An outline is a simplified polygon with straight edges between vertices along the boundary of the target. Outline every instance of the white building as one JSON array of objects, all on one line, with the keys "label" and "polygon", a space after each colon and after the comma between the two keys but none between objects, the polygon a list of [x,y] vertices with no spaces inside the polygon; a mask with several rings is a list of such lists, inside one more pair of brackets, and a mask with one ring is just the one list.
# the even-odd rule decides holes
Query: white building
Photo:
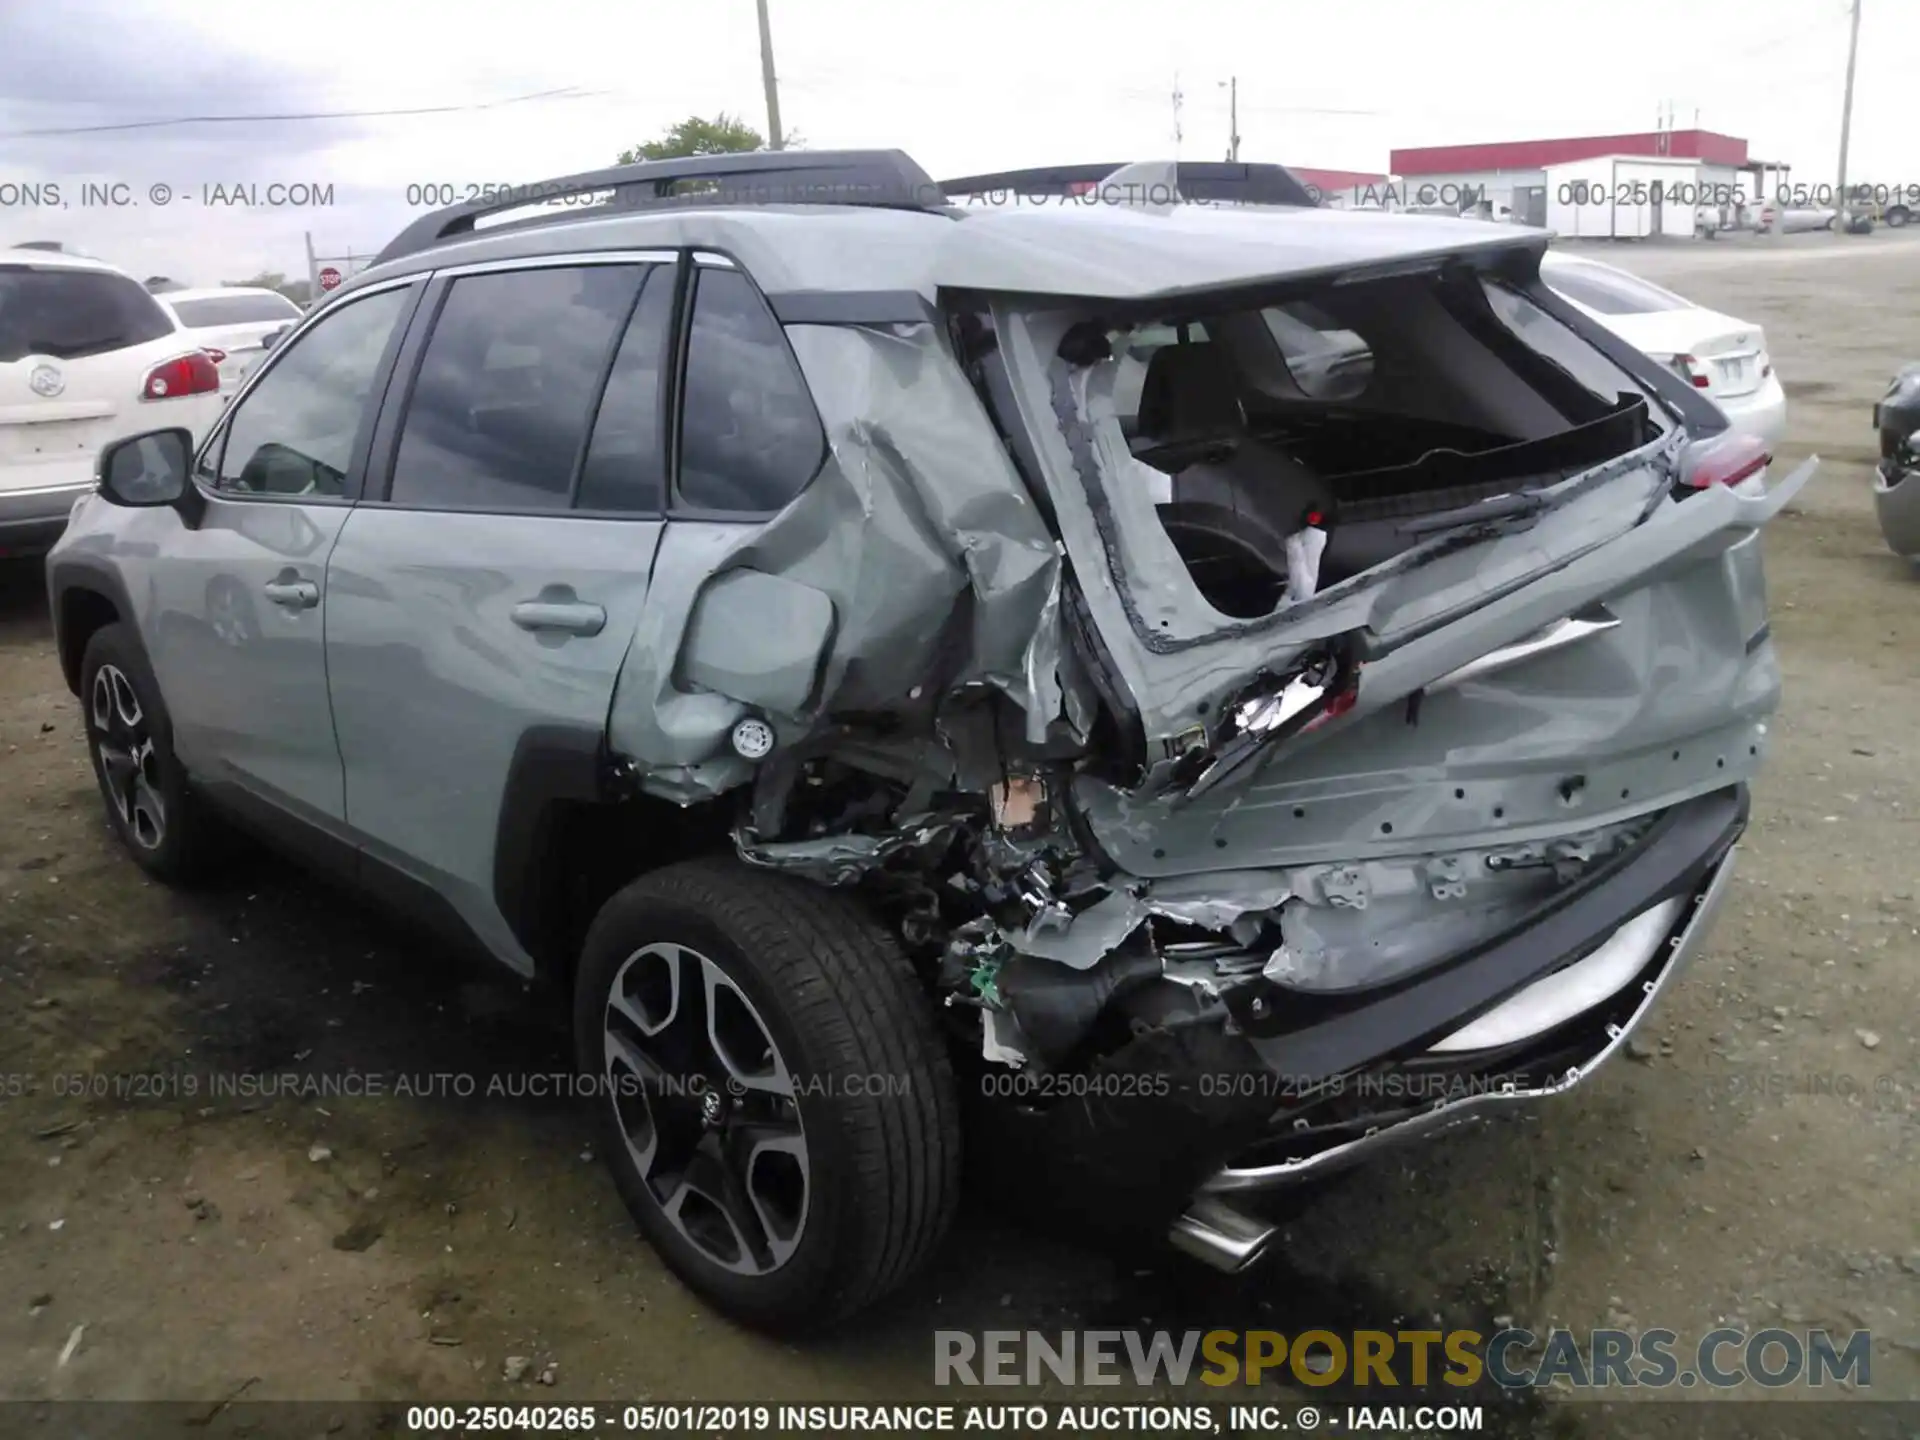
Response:
[{"label": "white building", "polygon": [[1485,216],[1549,228],[1563,235],[1606,238],[1685,237],[1697,234],[1703,219],[1723,226],[1775,196],[1786,183],[1787,168],[1749,159],[1744,139],[1693,130],[1394,150],[1391,155],[1396,195],[1403,208],[1477,209]]}]

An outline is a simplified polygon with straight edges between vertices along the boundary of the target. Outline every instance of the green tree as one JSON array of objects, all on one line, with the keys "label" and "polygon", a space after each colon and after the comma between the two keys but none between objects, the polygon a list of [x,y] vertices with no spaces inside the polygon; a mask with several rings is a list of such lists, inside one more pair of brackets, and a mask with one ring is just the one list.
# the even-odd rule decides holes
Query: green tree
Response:
[{"label": "green tree", "polygon": [[[670,126],[660,138],[621,151],[616,162],[623,165],[686,157],[757,151],[767,147],[762,133],[743,120],[722,112],[713,118],[691,116]],[[785,138],[785,148],[799,148],[802,143],[797,133],[789,131]]]}]

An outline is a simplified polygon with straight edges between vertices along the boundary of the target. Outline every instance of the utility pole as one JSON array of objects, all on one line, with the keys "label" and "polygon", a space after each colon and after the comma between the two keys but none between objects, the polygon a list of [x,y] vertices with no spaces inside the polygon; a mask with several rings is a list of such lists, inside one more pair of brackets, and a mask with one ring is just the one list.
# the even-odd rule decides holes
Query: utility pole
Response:
[{"label": "utility pole", "polygon": [[1230,78],[1229,84],[1230,94],[1230,146],[1227,160],[1237,162],[1240,143],[1237,118],[1237,76]]},{"label": "utility pole", "polygon": [[756,0],[762,70],[769,131],[769,147],[774,150],[784,149],[784,134],[780,119],[776,77],[767,0]]},{"label": "utility pole", "polygon": [[1180,86],[1179,75],[1176,71],[1171,98],[1173,117],[1173,135],[1176,159],[1178,158],[1183,136],[1181,113],[1184,96]]},{"label": "utility pole", "polygon": [[1839,219],[1837,228],[1844,228],[1848,214],[1847,193],[1847,175],[1851,112],[1853,97],[1861,7],[1861,0],[1854,0],[1851,7],[1850,36],[1839,144],[1836,210]]}]

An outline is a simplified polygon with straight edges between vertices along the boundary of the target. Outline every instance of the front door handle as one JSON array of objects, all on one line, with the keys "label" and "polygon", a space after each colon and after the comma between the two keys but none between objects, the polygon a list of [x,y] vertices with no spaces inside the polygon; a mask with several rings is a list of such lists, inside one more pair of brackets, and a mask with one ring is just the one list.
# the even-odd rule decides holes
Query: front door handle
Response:
[{"label": "front door handle", "polygon": [[521,628],[536,632],[557,632],[584,637],[598,634],[604,627],[607,617],[603,607],[585,602],[537,599],[519,602],[511,611],[512,622]]},{"label": "front door handle", "polygon": [[275,603],[291,609],[301,609],[312,608],[318,604],[320,596],[319,586],[313,581],[283,577],[269,582],[264,587],[266,595]]}]

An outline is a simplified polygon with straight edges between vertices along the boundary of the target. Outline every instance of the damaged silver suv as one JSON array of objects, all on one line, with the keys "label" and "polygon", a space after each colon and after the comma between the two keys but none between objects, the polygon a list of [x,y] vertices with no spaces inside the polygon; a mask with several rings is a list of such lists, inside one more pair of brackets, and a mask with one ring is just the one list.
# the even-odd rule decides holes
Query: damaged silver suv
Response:
[{"label": "damaged silver suv", "polygon": [[240,825],[565,990],[615,1180],[646,1236],[689,1286],[753,1324],[818,1325],[899,1286],[941,1241],[966,1169],[1118,1232],[1159,1236],[1226,1270],[1252,1262],[1273,1233],[1241,1197],[1315,1176],[1398,1138],[1575,1084],[1617,1049],[1701,940],[1725,888],[1779,691],[1756,534],[1813,470],[1767,488],[1767,458],[1680,379],[1584,319],[1538,280],[1546,234],[1505,225],[1324,211],[1276,167],[1179,165],[933,181],[899,152],[779,152],[664,162],[573,177],[423,217],[303,320],[245,383],[204,445],[173,429],[110,444],[48,567],[61,664],[79,701],[110,824],[148,873],[190,880]]}]

